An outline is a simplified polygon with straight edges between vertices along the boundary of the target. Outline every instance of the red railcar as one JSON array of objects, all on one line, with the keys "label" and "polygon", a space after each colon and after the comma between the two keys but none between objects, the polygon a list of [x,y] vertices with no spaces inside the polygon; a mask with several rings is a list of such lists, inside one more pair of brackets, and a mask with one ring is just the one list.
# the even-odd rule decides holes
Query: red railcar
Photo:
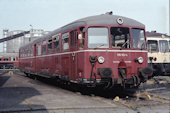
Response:
[{"label": "red railcar", "polygon": [[18,56],[10,56],[6,55],[9,53],[3,53],[5,54],[1,55],[0,60],[0,69],[14,69],[18,68],[19,64],[18,60]]},{"label": "red railcar", "polygon": [[46,77],[51,78],[55,77],[62,80],[79,84],[92,85],[104,85],[108,87],[111,87],[116,85],[120,85],[124,87],[129,87],[138,86],[141,82],[145,82],[147,80],[148,76],[152,75],[152,70],[147,67],[147,51],[146,47],[145,26],[135,20],[125,17],[107,14],[103,14],[101,15],[93,16],[77,20],[71,23],[52,32],[47,35],[24,46],[20,48],[19,61],[19,69],[27,74],[30,74],[36,76],[42,76]]}]

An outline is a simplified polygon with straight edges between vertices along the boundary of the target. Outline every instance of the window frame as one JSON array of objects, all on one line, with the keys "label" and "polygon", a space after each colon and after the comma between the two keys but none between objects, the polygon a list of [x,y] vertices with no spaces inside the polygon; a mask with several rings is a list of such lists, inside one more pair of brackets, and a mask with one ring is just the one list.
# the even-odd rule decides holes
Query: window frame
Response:
[{"label": "window frame", "polygon": [[[109,49],[110,47],[110,39],[108,38],[110,38],[109,34],[110,36],[109,32],[110,34],[108,26],[89,26],[87,29],[87,48],[90,49]],[[106,28],[107,30],[107,45],[106,45],[103,47],[102,48],[103,43],[102,45],[101,44],[96,47],[89,47],[89,28]],[[102,46],[101,47],[97,47],[99,46],[101,45]]]},{"label": "window frame", "polygon": [[[132,44],[131,41],[132,43],[131,32],[131,28],[130,27],[126,27],[125,25],[125,27],[117,26],[112,26],[109,28],[110,32],[110,45],[112,49],[132,49]],[[113,36],[111,30],[113,28],[118,28],[127,29],[128,30],[128,34],[125,34],[129,36],[125,36],[124,38],[122,38],[122,36],[123,34],[120,36],[121,35],[117,35],[115,37],[112,37]],[[116,43],[117,40],[118,42],[119,40],[118,39],[116,40],[116,37],[117,36],[119,36],[121,37],[120,40],[121,38],[124,39],[123,41],[125,42],[121,42],[121,41]],[[113,41],[114,40],[115,40],[114,43]],[[113,42],[114,44],[114,45],[113,47]],[[111,38],[115,38],[113,39]],[[127,44],[128,42],[128,46]],[[125,46],[126,44],[126,48]]]},{"label": "window frame", "polygon": [[[61,33],[57,34],[53,36],[52,37],[52,42],[54,47],[54,51],[55,53],[60,52],[60,38],[61,34],[59,34]],[[56,42],[58,42],[58,45],[56,47]]]},{"label": "window frame", "polygon": [[[146,50],[147,48],[146,44],[146,40],[145,29],[139,28],[131,28],[131,32],[132,46],[133,49],[137,49],[140,50],[138,49],[142,50]],[[136,48],[134,46],[134,40],[132,31],[133,29],[142,30],[143,30],[143,34],[144,38],[143,36],[144,40],[144,45],[145,43],[144,48],[142,48],[143,44],[140,44],[141,47],[139,48],[140,47]]]},{"label": "window frame", "polygon": [[48,38],[47,47],[47,52],[48,54],[52,54],[53,52],[53,41],[51,37],[49,40]]},{"label": "window frame", "polygon": [[[147,46],[148,52],[159,52],[159,41],[157,40],[147,40]],[[148,44],[149,41],[155,41],[157,45],[157,50],[156,51],[152,51],[152,47],[150,50],[149,46],[149,42]]]},{"label": "window frame", "polygon": [[[62,50],[63,52],[68,51],[69,51],[70,47],[69,41],[71,40],[69,40],[70,34],[69,32],[65,32],[67,33],[63,33],[62,36]],[[67,42],[65,44],[64,41],[66,38]],[[68,39],[68,40],[67,41],[67,39]],[[67,44],[67,45],[66,46],[66,44]]]},{"label": "window frame", "polygon": [[47,41],[45,40],[43,40],[41,44],[41,49],[42,47],[41,54],[42,55],[46,55],[47,53],[47,46],[46,48],[47,44]]},{"label": "window frame", "polygon": [[[160,43],[165,42],[167,42],[167,46],[168,46],[168,40],[159,40],[158,44],[159,42],[159,51],[161,53],[168,53],[169,52],[169,48],[168,51],[165,49],[167,48],[164,48],[166,51],[162,51],[162,49],[161,48],[163,47],[160,47],[162,45]],[[165,43],[164,47],[166,47],[166,45]],[[168,48],[170,47],[167,47]]]}]

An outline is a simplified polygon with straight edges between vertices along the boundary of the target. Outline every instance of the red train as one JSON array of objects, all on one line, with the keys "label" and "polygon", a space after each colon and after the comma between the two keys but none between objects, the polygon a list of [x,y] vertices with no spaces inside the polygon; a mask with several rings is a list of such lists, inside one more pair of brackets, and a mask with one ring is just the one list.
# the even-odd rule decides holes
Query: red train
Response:
[{"label": "red train", "polygon": [[18,68],[19,64],[18,59],[18,53],[17,56],[12,54],[11,56],[11,53],[4,53],[1,55],[0,53],[0,69],[14,69]]},{"label": "red train", "polygon": [[41,76],[51,78],[57,78],[63,81],[76,83],[79,84],[96,86],[97,85],[102,85],[106,87],[111,87],[119,85],[125,87],[134,87],[140,85],[141,82],[145,82],[148,77],[152,75],[152,69],[147,67],[147,53],[145,31],[145,26],[135,20],[128,18],[120,16],[109,14],[103,14],[101,15],[93,16],[77,20],[54,31],[45,36],[26,45],[20,48],[19,53],[19,66],[20,70],[27,74],[37,76]]}]

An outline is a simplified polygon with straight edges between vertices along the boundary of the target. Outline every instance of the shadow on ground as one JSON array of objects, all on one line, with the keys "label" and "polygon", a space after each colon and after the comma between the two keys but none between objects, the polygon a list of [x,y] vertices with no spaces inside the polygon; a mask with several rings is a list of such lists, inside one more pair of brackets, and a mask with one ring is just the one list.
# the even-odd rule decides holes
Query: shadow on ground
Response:
[{"label": "shadow on ground", "polygon": [[[16,87],[15,86],[13,87],[3,85],[9,80],[11,76],[6,74],[4,75],[0,75],[0,113],[9,113],[18,112],[29,111],[33,111],[37,109],[41,109],[45,111],[46,111],[46,110],[45,106],[41,105],[36,105],[29,103],[28,99],[34,96],[41,95],[41,93],[34,88],[32,87],[23,87],[25,86],[21,87],[22,86]],[[48,112],[49,111],[45,112],[48,113]]]}]

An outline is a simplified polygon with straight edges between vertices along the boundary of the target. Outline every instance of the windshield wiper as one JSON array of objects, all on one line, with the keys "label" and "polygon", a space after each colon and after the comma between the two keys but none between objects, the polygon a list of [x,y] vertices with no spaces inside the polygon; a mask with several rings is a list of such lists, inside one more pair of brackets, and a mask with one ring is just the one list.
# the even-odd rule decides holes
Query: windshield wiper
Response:
[{"label": "windshield wiper", "polygon": [[97,47],[93,48],[95,49],[99,48],[105,45],[103,44],[98,45]]},{"label": "windshield wiper", "polygon": [[127,42],[124,42],[120,49],[121,51],[122,47],[123,49],[125,45],[129,43],[129,40],[125,41]]},{"label": "windshield wiper", "polygon": [[145,49],[145,43],[142,43],[141,47],[141,51],[143,49]]}]

